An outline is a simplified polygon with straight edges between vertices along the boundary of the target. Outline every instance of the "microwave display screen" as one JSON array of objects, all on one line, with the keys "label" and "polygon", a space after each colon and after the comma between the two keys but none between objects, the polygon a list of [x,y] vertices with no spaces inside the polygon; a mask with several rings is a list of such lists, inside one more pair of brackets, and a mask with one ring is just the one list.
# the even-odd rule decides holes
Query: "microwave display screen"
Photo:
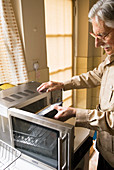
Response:
[{"label": "microwave display screen", "polygon": [[55,168],[57,168],[58,164],[58,142],[59,132],[55,130],[37,124],[18,118],[12,116],[13,138],[14,136],[14,146],[23,153],[35,159],[43,162]]}]

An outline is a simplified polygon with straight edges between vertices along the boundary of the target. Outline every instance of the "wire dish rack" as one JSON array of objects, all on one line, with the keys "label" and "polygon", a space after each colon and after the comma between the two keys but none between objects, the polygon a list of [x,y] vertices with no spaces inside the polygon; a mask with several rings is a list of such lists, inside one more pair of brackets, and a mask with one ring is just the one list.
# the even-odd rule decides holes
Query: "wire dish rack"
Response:
[{"label": "wire dish rack", "polygon": [[12,164],[21,156],[21,152],[7,144],[1,140],[0,141],[0,170],[4,170],[10,166]]}]

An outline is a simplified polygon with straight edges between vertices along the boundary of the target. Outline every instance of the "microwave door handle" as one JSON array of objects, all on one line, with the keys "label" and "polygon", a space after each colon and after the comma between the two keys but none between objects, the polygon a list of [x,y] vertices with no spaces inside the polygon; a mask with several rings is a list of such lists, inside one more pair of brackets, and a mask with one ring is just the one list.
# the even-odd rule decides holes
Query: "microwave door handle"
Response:
[{"label": "microwave door handle", "polygon": [[[66,169],[67,165],[67,161],[68,149],[68,134],[66,134],[62,137],[59,137],[58,140],[58,170],[62,170]],[[65,161],[63,167],[62,164],[62,157],[63,159],[62,150],[63,144],[65,141],[66,139],[66,142],[65,147],[66,145],[65,150]]]}]

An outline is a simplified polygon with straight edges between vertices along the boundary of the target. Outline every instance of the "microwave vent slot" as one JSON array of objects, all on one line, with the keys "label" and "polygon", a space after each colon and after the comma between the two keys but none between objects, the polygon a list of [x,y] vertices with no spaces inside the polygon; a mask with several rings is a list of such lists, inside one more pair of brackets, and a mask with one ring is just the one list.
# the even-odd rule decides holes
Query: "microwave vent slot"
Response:
[{"label": "microwave vent slot", "polygon": [[25,92],[31,94],[36,93],[34,91],[28,90],[24,90]]},{"label": "microwave vent slot", "polygon": [[16,99],[21,99],[22,97],[18,95],[14,94],[13,94],[10,96]]},{"label": "microwave vent slot", "polygon": [[28,96],[28,94],[23,92],[18,92],[17,94],[21,95],[22,96]]},{"label": "microwave vent slot", "polygon": [[5,100],[9,102],[14,102],[16,100],[11,99],[13,98],[8,97],[4,97],[3,100]]}]

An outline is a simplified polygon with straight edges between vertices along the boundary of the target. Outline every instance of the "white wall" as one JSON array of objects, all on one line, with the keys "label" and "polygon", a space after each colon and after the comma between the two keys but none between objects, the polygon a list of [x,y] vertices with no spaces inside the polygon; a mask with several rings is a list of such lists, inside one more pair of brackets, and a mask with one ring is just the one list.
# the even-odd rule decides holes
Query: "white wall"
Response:
[{"label": "white wall", "polygon": [[[48,81],[49,77],[49,72],[47,66],[47,62],[46,45],[45,26],[45,22],[44,5],[44,1],[42,0],[11,0],[14,10],[18,26],[19,26],[19,30],[23,44],[25,56],[29,78],[29,80],[36,80],[41,82],[46,81]],[[39,71],[37,76],[36,78],[35,72],[33,68],[33,64],[34,62],[38,62],[39,64]]]}]

